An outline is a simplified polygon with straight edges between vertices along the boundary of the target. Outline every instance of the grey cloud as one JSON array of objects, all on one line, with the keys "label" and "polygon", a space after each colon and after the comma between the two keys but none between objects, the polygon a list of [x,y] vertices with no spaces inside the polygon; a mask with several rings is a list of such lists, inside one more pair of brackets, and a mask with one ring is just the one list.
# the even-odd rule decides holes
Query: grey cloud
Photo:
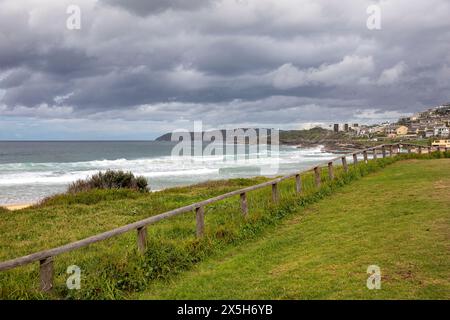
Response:
[{"label": "grey cloud", "polygon": [[165,11],[170,9],[173,10],[194,10],[211,4],[214,0],[153,0],[149,1],[135,0],[102,0],[100,1],[108,5],[117,6],[123,8],[137,15],[146,16],[152,14],[157,14]]},{"label": "grey cloud", "polygon": [[30,77],[31,75],[30,71],[23,69],[16,69],[11,72],[4,77],[4,79],[0,80],[0,88],[7,89],[9,89],[23,85]]},{"label": "grey cloud", "polygon": [[[63,5],[47,1],[45,6],[37,6],[35,2],[25,0],[21,8],[15,0],[0,1],[0,115],[31,116],[39,117],[74,118],[123,119],[127,121],[150,120],[168,123],[202,118],[212,124],[274,122],[290,124],[361,116],[374,117],[419,111],[425,107],[449,101],[450,83],[450,23],[444,13],[450,6],[445,0],[415,1],[382,1],[382,30],[368,31],[365,25],[367,1],[344,0],[339,2],[296,0],[271,1],[267,0],[177,1],[136,1],[102,0],[90,7],[87,0],[69,1],[82,7],[82,30],[71,32],[65,28],[65,10]],[[40,23],[30,23],[32,16]]]},{"label": "grey cloud", "polygon": [[46,52],[35,56],[34,59],[31,59],[25,64],[30,66],[34,70],[40,72],[57,75],[62,75],[66,77],[79,77],[87,74],[90,75],[94,72],[96,72],[95,68],[98,68],[101,64],[96,63],[97,58],[89,57],[86,52],[78,48],[62,47],[61,46],[46,50]]}]

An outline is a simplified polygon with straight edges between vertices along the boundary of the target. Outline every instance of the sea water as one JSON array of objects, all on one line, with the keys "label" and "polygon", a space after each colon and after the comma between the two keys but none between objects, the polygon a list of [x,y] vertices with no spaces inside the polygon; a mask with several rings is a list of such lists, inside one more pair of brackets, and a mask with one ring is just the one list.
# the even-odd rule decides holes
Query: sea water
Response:
[{"label": "sea water", "polygon": [[272,153],[270,157],[257,155],[246,160],[220,156],[212,156],[172,157],[171,152],[176,143],[168,142],[144,141],[62,141],[54,142],[35,141],[31,142],[0,142],[0,205],[36,202],[47,196],[65,191],[70,183],[76,180],[85,178],[99,171],[104,171],[108,169],[130,171],[137,175],[143,175],[148,179],[150,188],[155,191],[170,187],[187,185],[205,181],[241,177],[250,177],[260,174],[254,169],[261,165],[276,161],[279,167],[277,175],[285,174],[304,169],[316,163],[333,157],[331,153],[322,152],[321,147],[307,148],[297,148],[293,146],[280,146],[279,152]]}]

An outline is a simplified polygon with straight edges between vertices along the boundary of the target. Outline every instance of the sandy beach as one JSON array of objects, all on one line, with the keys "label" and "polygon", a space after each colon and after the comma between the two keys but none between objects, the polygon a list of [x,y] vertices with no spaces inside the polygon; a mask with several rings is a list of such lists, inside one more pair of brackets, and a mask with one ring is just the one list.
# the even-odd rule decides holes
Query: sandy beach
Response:
[{"label": "sandy beach", "polygon": [[12,211],[24,209],[31,206],[33,204],[29,203],[27,204],[17,204],[5,205],[1,206],[7,209]]}]

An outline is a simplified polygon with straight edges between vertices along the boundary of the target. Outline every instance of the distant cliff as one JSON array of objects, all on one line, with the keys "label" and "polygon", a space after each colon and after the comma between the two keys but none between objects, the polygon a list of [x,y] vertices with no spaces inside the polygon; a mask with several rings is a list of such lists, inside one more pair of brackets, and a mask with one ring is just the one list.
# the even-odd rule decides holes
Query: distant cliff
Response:
[{"label": "distant cliff", "polygon": [[165,134],[164,134],[155,139],[155,141],[171,141],[171,139],[172,133],[167,133]]},{"label": "distant cliff", "polygon": [[[306,130],[285,130],[279,132],[279,138],[280,144],[291,145],[295,145],[305,147],[310,147],[319,145],[323,145],[328,150],[344,150],[361,147],[361,144],[353,141],[351,137],[342,132],[337,132],[318,127]],[[172,133],[167,133],[155,139],[157,141],[171,141]],[[226,134],[226,130],[220,130],[224,138]],[[194,133],[190,131],[191,139],[194,140]],[[255,130],[259,133],[259,129]],[[243,130],[248,130],[244,128]],[[270,137],[269,142],[270,144]]]}]

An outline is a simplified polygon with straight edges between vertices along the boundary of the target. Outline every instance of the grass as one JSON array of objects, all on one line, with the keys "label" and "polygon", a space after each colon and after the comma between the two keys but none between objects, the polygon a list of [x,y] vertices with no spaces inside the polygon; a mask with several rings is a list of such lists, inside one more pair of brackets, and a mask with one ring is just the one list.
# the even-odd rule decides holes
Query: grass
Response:
[{"label": "grass", "polygon": [[[450,299],[450,159],[443,160],[398,162],[387,168],[343,188],[334,194],[294,214],[278,227],[267,232],[259,239],[236,248],[231,248],[199,264],[195,269],[169,281],[161,281],[153,284],[142,294],[135,297],[146,299]],[[377,265],[381,268],[382,290],[368,290],[366,286],[368,265]]]},{"label": "grass", "polygon": [[[136,234],[132,232],[106,241],[55,257],[55,286],[52,294],[43,294],[38,291],[39,275],[37,263],[0,273],[0,299],[19,299],[120,299],[133,297],[142,292],[144,297],[149,294],[147,288],[157,288],[174,279],[177,274],[181,275],[206,260],[228,250],[240,248],[243,244],[256,241],[266,232],[284,221],[287,216],[296,216],[310,205],[341,189],[346,185],[369,173],[378,171],[387,165],[396,162],[397,158],[372,161],[367,165],[352,166],[349,174],[345,174],[338,168],[336,172],[337,179],[333,182],[328,182],[326,169],[322,173],[323,187],[318,191],[313,185],[313,178],[309,173],[303,177],[304,194],[300,196],[295,194],[293,181],[287,181],[280,184],[281,203],[277,207],[270,202],[270,188],[250,193],[248,197],[250,215],[246,220],[241,216],[238,198],[221,201],[206,208],[206,233],[203,239],[195,239],[195,213],[188,214],[162,221],[149,228],[148,245],[149,249],[144,256],[138,254],[136,248]],[[255,178],[210,182],[188,187],[170,189],[162,192],[145,194],[128,190],[98,190],[72,195],[57,196],[41,205],[14,212],[2,212],[0,223],[0,260],[2,261],[71,242],[178,207],[266,180],[265,178]],[[65,285],[67,267],[74,264],[80,266],[82,271],[82,290],[68,291]],[[415,157],[406,155],[401,158]],[[439,156],[433,153],[432,158]]]}]

